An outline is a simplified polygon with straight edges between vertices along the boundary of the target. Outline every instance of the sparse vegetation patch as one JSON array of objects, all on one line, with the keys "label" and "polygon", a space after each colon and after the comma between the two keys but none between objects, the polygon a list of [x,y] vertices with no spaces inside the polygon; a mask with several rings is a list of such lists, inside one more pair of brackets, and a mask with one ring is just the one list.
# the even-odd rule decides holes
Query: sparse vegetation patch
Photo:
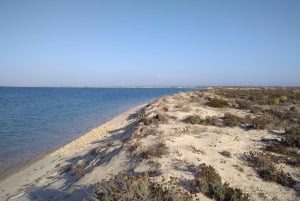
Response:
[{"label": "sparse vegetation patch", "polygon": [[231,153],[230,152],[225,150],[226,151],[221,151],[220,154],[226,157],[231,158]]},{"label": "sparse vegetation patch", "polygon": [[240,189],[235,189],[231,187],[230,187],[228,183],[222,183],[221,178],[214,168],[211,166],[207,166],[206,164],[202,164],[199,166],[199,170],[195,175],[194,184],[195,192],[200,192],[205,194],[205,195],[218,201],[250,201],[250,199],[248,195],[243,193]]},{"label": "sparse vegetation patch", "polygon": [[222,117],[224,126],[231,127],[237,126],[241,123],[241,119],[238,116],[230,114],[231,113],[225,113],[223,119]]},{"label": "sparse vegetation patch", "polygon": [[180,190],[178,186],[174,183],[170,183],[169,185],[165,185],[152,182],[149,176],[145,175],[139,176],[132,176],[118,175],[113,179],[108,181],[104,181],[97,184],[91,201],[140,201],[142,200],[147,201],[188,201],[192,199],[191,194],[185,191]]},{"label": "sparse vegetation patch", "polygon": [[222,99],[215,98],[211,99],[210,99],[208,103],[207,102],[208,106],[218,108],[228,107],[229,106],[228,102]]},{"label": "sparse vegetation patch", "polygon": [[295,181],[289,173],[285,173],[282,169],[277,169],[275,165],[275,159],[271,155],[260,152],[251,151],[251,152],[245,154],[246,159],[249,164],[250,165],[254,168],[259,176],[266,181],[272,181],[280,184],[284,186],[292,187],[295,183]]},{"label": "sparse vegetation patch", "polygon": [[152,116],[154,117],[148,118],[144,116],[141,117],[139,121],[143,123],[144,123],[144,125],[158,124],[161,123],[167,123],[167,117],[165,115],[161,114],[155,114],[157,115]]},{"label": "sparse vegetation patch", "polygon": [[156,143],[149,146],[144,150],[140,153],[140,156],[145,159],[148,159],[152,157],[156,157],[160,158],[164,155],[168,154],[168,148],[164,142],[159,141],[159,142]]},{"label": "sparse vegetation patch", "polygon": [[299,126],[297,127],[289,128],[286,132],[285,136],[284,134],[284,139],[283,143],[287,145],[287,146],[296,147],[300,148],[300,128]]},{"label": "sparse vegetation patch", "polygon": [[203,123],[203,121],[200,116],[196,115],[191,115],[193,116],[188,116],[184,121],[185,123],[196,124],[201,124],[202,121]]}]

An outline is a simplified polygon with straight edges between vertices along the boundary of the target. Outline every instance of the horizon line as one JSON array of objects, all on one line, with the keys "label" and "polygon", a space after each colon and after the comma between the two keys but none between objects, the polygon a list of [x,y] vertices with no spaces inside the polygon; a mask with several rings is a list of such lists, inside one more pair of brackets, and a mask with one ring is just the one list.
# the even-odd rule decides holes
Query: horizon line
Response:
[{"label": "horizon line", "polygon": [[249,87],[300,87],[300,85],[165,85],[167,86],[160,85],[155,86],[153,85],[129,86],[123,86],[117,85],[113,86],[32,86],[4,85],[0,85],[0,87],[17,88],[206,88],[213,87],[211,88],[220,87],[238,87],[242,88]]}]

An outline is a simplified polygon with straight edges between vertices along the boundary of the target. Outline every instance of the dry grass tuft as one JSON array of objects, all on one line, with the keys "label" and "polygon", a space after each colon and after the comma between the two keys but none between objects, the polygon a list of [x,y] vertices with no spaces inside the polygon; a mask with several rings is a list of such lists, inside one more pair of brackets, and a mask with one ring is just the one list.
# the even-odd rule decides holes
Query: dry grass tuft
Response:
[{"label": "dry grass tuft", "polygon": [[71,174],[76,176],[80,178],[84,176],[85,174],[84,169],[87,165],[86,162],[82,161],[78,161],[76,164],[72,164],[71,167]]},{"label": "dry grass tuft", "polygon": [[191,149],[193,153],[195,153],[205,155],[206,154],[204,150],[198,149],[194,146],[191,146]]},{"label": "dry grass tuft", "polygon": [[164,142],[159,141],[159,142],[156,143],[151,145],[146,149],[140,153],[141,158],[148,159],[152,157],[156,157],[160,158],[164,155],[167,155],[169,153],[168,148]]},{"label": "dry grass tuft", "polygon": [[140,145],[140,143],[138,142],[136,142],[128,148],[128,151],[131,155],[134,151],[138,150],[137,149]]}]

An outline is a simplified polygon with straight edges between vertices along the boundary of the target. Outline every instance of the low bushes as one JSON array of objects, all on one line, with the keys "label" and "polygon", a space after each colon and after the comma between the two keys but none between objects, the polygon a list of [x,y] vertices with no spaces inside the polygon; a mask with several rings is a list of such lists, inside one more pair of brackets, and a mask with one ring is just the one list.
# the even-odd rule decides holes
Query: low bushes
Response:
[{"label": "low bushes", "polygon": [[155,183],[150,180],[149,176],[145,175],[139,176],[132,176],[118,175],[113,179],[108,181],[104,181],[97,184],[91,201],[139,201],[143,200],[148,201],[156,201],[160,200],[165,201],[187,201],[193,199],[189,193],[184,193],[178,189],[178,187],[174,185],[172,186],[163,185]]},{"label": "low bushes", "polygon": [[299,127],[294,127],[290,128],[287,130],[285,136],[284,134],[284,139],[283,143],[287,145],[287,146],[296,147],[300,148],[300,127],[298,126]]},{"label": "low bushes", "polygon": [[291,102],[300,100],[300,93],[299,88],[266,88],[244,89],[239,89],[219,88],[221,89],[216,89],[216,94],[221,95],[227,98],[236,99],[240,99],[248,101],[250,101],[257,104],[264,105],[273,105],[275,99],[275,105],[277,104]]},{"label": "low bushes", "polygon": [[271,122],[266,118],[262,117],[257,117],[253,119],[252,118],[251,123],[254,129],[265,129],[266,125],[267,125]]},{"label": "low bushes", "polygon": [[270,120],[264,116],[260,117],[252,118],[247,117],[243,118],[226,112],[222,118],[214,117],[216,116],[211,117],[207,117],[203,119],[198,115],[192,115],[183,120],[183,122],[193,124],[210,125],[223,127],[221,126],[232,127],[237,126],[241,124],[246,124],[250,125],[247,127],[254,129],[265,129],[265,128],[270,122]]},{"label": "low bushes", "polygon": [[293,179],[289,173],[285,173],[282,169],[277,169],[274,163],[275,162],[274,158],[270,155],[260,152],[251,151],[251,152],[245,154],[246,159],[250,166],[252,166],[256,171],[261,178],[267,181],[272,181],[280,184],[284,186],[292,187],[295,183],[294,179]]},{"label": "low bushes", "polygon": [[282,134],[282,139],[277,141],[272,144],[268,144],[265,148],[266,151],[274,152],[279,154],[286,155],[282,157],[285,159],[283,161],[287,164],[294,166],[300,166],[300,157],[298,152],[300,147],[300,131],[299,127],[293,127],[286,130],[286,133]]},{"label": "low bushes", "polygon": [[238,105],[238,109],[252,109],[251,104],[250,102],[243,100],[237,100],[236,102]]},{"label": "low bushes", "polygon": [[145,124],[143,125],[148,125],[162,123],[167,123],[167,117],[165,115],[159,114],[157,114],[151,118],[147,118],[143,116],[139,121],[143,123]]},{"label": "low bushes", "polygon": [[237,126],[241,123],[241,119],[238,116],[230,114],[231,113],[225,113],[223,118],[223,122],[224,126],[232,127]]},{"label": "low bushes", "polygon": [[228,102],[222,99],[214,98],[212,100],[211,98],[207,104],[208,106],[217,108],[221,108],[229,106]]},{"label": "low bushes", "polygon": [[182,120],[186,123],[195,124],[201,124],[203,121],[199,115],[190,115],[192,116],[188,116],[185,120]]},{"label": "low bushes", "polygon": [[168,153],[168,148],[164,142],[158,142],[156,143],[152,145],[151,145],[145,149],[145,150],[140,153],[140,156],[145,159],[148,159],[152,157],[156,157],[160,158],[164,155],[168,154],[169,152]]},{"label": "low bushes", "polygon": [[250,201],[250,199],[248,195],[243,193],[240,189],[235,189],[231,187],[230,187],[228,183],[222,183],[221,178],[216,171],[212,166],[207,166],[206,164],[202,164],[199,166],[199,170],[195,175],[194,184],[195,192],[200,192],[213,199],[219,201]]},{"label": "low bushes", "polygon": [[185,120],[184,118],[183,122],[193,124],[210,125],[217,126],[221,126],[222,124],[222,123],[219,118],[214,116],[210,117],[206,117],[205,119],[201,119],[201,117],[197,115],[190,115],[192,116],[188,116]]}]

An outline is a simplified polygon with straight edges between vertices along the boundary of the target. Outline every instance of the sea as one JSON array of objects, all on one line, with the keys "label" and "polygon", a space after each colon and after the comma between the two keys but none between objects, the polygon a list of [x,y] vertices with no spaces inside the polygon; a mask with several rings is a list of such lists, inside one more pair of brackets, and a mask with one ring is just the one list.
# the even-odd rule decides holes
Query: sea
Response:
[{"label": "sea", "polygon": [[28,162],[65,144],[82,135],[89,130],[134,106],[148,102],[161,96],[174,94],[180,92],[200,90],[189,88],[49,88],[27,87],[23,88],[19,87],[0,87],[0,178],[11,173],[17,167]]}]

